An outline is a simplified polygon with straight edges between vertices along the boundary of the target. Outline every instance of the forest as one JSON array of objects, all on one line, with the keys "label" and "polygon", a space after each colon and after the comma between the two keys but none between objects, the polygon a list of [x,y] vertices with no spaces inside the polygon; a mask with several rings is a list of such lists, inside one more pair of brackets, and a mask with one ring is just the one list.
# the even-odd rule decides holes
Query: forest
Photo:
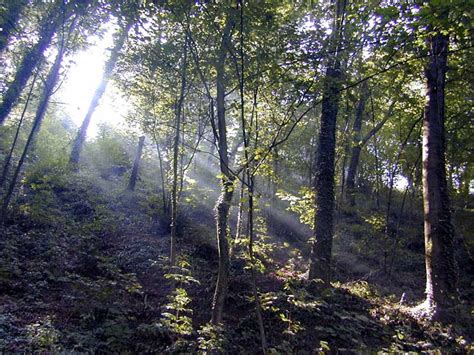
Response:
[{"label": "forest", "polygon": [[474,109],[474,2],[465,0],[0,0],[0,353],[192,353],[207,354],[470,353],[474,351]]}]

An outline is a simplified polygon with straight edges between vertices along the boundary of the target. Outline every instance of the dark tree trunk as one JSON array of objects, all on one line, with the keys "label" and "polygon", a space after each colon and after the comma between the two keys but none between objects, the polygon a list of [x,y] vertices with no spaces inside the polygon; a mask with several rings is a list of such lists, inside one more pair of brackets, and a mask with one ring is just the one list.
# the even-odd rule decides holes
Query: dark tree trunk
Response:
[{"label": "dark tree trunk", "polygon": [[312,246],[309,279],[321,279],[324,283],[329,284],[330,280],[334,216],[334,173],[336,133],[336,122],[341,85],[340,56],[339,52],[341,39],[340,35],[342,28],[343,17],[345,10],[345,0],[338,0],[336,6],[333,45],[334,55],[327,67],[323,95],[319,144],[317,155],[315,180],[314,178],[316,211],[315,218],[315,240]]},{"label": "dark tree trunk", "polygon": [[78,169],[78,165],[82,149],[87,135],[87,131],[93,114],[99,103],[107,87],[110,78],[116,65],[121,50],[127,38],[129,29],[131,28],[132,24],[130,21],[124,28],[120,30],[109,58],[106,63],[105,66],[102,79],[95,92],[80,128],[73,143],[69,162],[73,169]]},{"label": "dark tree trunk", "polygon": [[10,36],[15,30],[21,12],[27,3],[27,0],[6,0],[3,6],[5,7],[5,11],[0,18],[0,52],[1,54],[8,44]]},{"label": "dark tree trunk", "polygon": [[330,283],[330,267],[332,252],[334,202],[334,172],[336,120],[338,108],[338,104],[340,85],[339,81],[341,76],[338,68],[328,68],[326,74],[325,94],[322,104],[321,127],[319,138],[319,147],[316,165],[315,184],[315,204],[316,208],[315,225],[315,239],[311,253],[311,263],[309,277],[311,279],[321,279],[326,283]]},{"label": "dark tree trunk", "polygon": [[[34,69],[42,59],[44,51],[48,48],[55,33],[62,20],[66,21],[71,12],[63,9],[61,5],[62,1],[57,1],[53,9],[51,9],[48,15],[44,20],[41,25],[39,33],[39,39],[37,43],[26,52],[17,70],[12,83],[11,83],[3,96],[3,100],[0,106],[0,125],[4,123],[11,110],[18,100],[20,95],[32,73]],[[65,16],[61,16],[64,12]]]},{"label": "dark tree trunk", "polygon": [[[41,96],[31,130],[26,142],[24,149],[14,173],[12,179],[4,197],[0,217],[0,221],[3,223],[5,219],[8,207],[12,197],[13,193],[15,187],[23,165],[25,161],[29,151],[33,149],[35,138],[39,130],[47,109],[50,97],[51,97],[59,76],[59,72],[64,54],[65,50],[64,46],[58,49],[59,51],[46,79],[42,95]],[[74,26],[73,24],[71,31],[73,30]]]},{"label": "dark tree trunk", "polygon": [[425,70],[426,82],[426,102],[423,123],[423,191],[426,279],[426,304],[434,313],[433,318],[442,319],[447,309],[455,304],[457,300],[457,269],[454,254],[454,234],[451,222],[450,204],[445,169],[445,134],[444,129],[445,107],[445,80],[447,65],[448,37],[437,33],[428,39],[430,54],[429,62]]},{"label": "dark tree trunk", "polygon": [[216,325],[222,323],[222,319],[229,278],[229,246],[227,238],[228,217],[233,194],[233,185],[234,177],[231,173],[229,166],[227,136],[225,113],[225,62],[230,43],[234,21],[231,14],[229,14],[223,31],[221,43],[216,64],[216,76],[217,96],[216,100],[217,114],[218,145],[219,161],[222,179],[221,193],[215,205],[217,242],[219,258],[218,275],[212,306],[212,313],[211,324]]},{"label": "dark tree trunk", "polygon": [[132,170],[130,177],[129,182],[127,189],[130,191],[134,191],[135,189],[136,183],[138,176],[139,171],[139,167],[141,159],[143,147],[144,146],[145,136],[141,136],[138,143],[137,150],[133,165]]}]

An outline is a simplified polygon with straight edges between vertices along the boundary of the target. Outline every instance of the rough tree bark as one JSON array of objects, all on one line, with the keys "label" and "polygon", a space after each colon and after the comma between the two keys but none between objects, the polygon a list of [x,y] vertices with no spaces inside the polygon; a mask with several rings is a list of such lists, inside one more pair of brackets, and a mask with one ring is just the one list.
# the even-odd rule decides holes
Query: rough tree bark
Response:
[{"label": "rough tree bark", "polygon": [[78,165],[83,145],[85,141],[88,129],[92,116],[100,101],[107,87],[108,83],[120,54],[120,52],[127,38],[129,30],[133,23],[129,21],[124,28],[120,29],[109,58],[106,62],[101,82],[97,88],[91,101],[87,112],[74,140],[69,161],[73,169],[78,169]]},{"label": "rough tree bark", "polygon": [[429,61],[425,69],[426,83],[426,101],[423,122],[423,194],[424,216],[425,255],[426,269],[426,303],[434,319],[444,319],[447,310],[457,302],[457,270],[454,255],[454,234],[451,220],[450,205],[445,167],[445,132],[444,128],[445,110],[445,82],[447,66],[448,36],[439,33],[431,36],[428,40],[430,54]]},{"label": "rough tree bark", "polygon": [[333,233],[334,215],[334,175],[336,122],[341,85],[340,53],[341,35],[345,10],[346,0],[336,0],[335,23],[333,29],[332,48],[334,53],[327,66],[323,94],[321,120],[316,166],[316,172],[314,180],[316,213],[315,218],[315,240],[312,246],[309,279],[321,279],[325,284],[329,284],[330,278]]},{"label": "rough tree bark", "polygon": [[60,25],[62,21],[66,21],[73,11],[68,11],[63,8],[62,1],[56,1],[54,6],[48,13],[40,27],[37,43],[26,52],[24,57],[19,65],[14,78],[3,96],[3,100],[0,106],[0,125],[2,125],[19,98],[21,93],[24,88],[34,69],[42,59],[43,54],[50,44],[58,26]]},{"label": "rough tree bark", "polygon": [[222,174],[221,187],[221,193],[215,205],[217,242],[219,259],[218,272],[218,276],[212,306],[212,311],[211,324],[216,325],[222,323],[224,304],[227,293],[229,273],[229,247],[227,236],[228,219],[233,193],[233,185],[234,177],[231,172],[229,166],[227,135],[225,112],[225,63],[230,44],[234,21],[231,13],[227,18],[225,26],[222,33],[221,43],[218,52],[218,57],[216,63],[216,77],[217,95],[216,99],[217,117],[217,124],[218,138],[217,136],[220,169]]}]

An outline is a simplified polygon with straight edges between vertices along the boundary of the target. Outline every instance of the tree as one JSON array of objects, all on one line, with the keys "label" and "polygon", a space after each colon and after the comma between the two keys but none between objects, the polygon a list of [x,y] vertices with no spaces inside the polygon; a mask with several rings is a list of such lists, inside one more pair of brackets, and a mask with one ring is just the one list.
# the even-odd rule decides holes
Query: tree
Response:
[{"label": "tree", "polygon": [[[222,323],[224,304],[227,293],[229,278],[229,246],[227,238],[228,217],[234,189],[233,184],[235,178],[230,169],[229,165],[226,118],[225,110],[225,65],[227,54],[230,48],[230,44],[233,28],[235,24],[232,8],[227,15],[225,25],[222,31],[221,41],[217,53],[217,59],[215,64],[217,93],[216,101],[217,121],[217,139],[218,145],[219,163],[221,174],[221,193],[214,208],[216,212],[216,224],[217,242],[219,255],[218,276],[212,304],[212,316],[211,321],[214,326]],[[212,116],[210,120],[215,120]]]},{"label": "tree", "polygon": [[[449,40],[447,35],[430,25],[430,30],[434,32],[428,36],[427,42],[429,49],[429,59],[425,69],[426,85],[426,101],[423,120],[423,197],[426,275],[426,305],[433,314],[434,319],[445,319],[447,309],[455,304],[457,300],[457,279],[456,264],[454,256],[454,232],[451,223],[450,204],[446,177],[445,154],[445,133],[444,129],[445,111],[445,89]],[[447,18],[447,9],[442,9],[442,18]]]},{"label": "tree", "polygon": [[328,61],[324,83],[321,118],[321,126],[319,136],[319,145],[317,153],[315,183],[314,181],[316,211],[315,220],[314,240],[311,252],[311,262],[309,274],[309,279],[320,279],[328,285],[330,281],[330,268],[332,252],[334,201],[334,171],[336,138],[335,137],[339,97],[341,89],[341,56],[340,51],[342,43],[342,36],[346,4],[346,0],[335,0],[335,16],[330,49],[331,55]]}]

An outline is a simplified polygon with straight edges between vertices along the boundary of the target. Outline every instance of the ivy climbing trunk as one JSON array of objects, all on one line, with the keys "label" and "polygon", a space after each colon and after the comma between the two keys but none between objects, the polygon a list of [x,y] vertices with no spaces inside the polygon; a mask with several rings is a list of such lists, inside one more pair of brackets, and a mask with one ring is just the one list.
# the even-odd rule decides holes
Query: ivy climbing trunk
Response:
[{"label": "ivy climbing trunk", "polygon": [[115,41],[114,45],[109,58],[106,62],[101,82],[97,88],[91,101],[88,110],[78,131],[73,144],[69,161],[71,167],[75,170],[77,170],[80,159],[81,152],[86,138],[87,132],[92,116],[100,101],[107,87],[110,78],[116,65],[121,50],[127,38],[130,29],[132,25],[132,21],[129,21],[124,28],[120,29]]},{"label": "ivy climbing trunk", "polygon": [[424,216],[425,255],[426,269],[426,303],[435,319],[443,319],[447,310],[457,302],[457,270],[454,255],[454,234],[451,222],[450,205],[445,167],[445,132],[444,128],[445,110],[445,81],[447,66],[448,36],[438,33],[427,39],[430,53],[428,65],[425,69],[426,83],[426,101],[423,120],[423,194]]},{"label": "ivy climbing trunk", "polygon": [[341,85],[341,58],[340,50],[346,0],[336,0],[335,22],[333,27],[332,50],[333,55],[329,58],[324,83],[319,141],[315,168],[316,172],[314,180],[316,213],[315,214],[315,240],[312,246],[309,279],[321,279],[325,284],[329,284],[331,265],[335,199],[334,194],[334,174],[336,133],[336,123]]}]

